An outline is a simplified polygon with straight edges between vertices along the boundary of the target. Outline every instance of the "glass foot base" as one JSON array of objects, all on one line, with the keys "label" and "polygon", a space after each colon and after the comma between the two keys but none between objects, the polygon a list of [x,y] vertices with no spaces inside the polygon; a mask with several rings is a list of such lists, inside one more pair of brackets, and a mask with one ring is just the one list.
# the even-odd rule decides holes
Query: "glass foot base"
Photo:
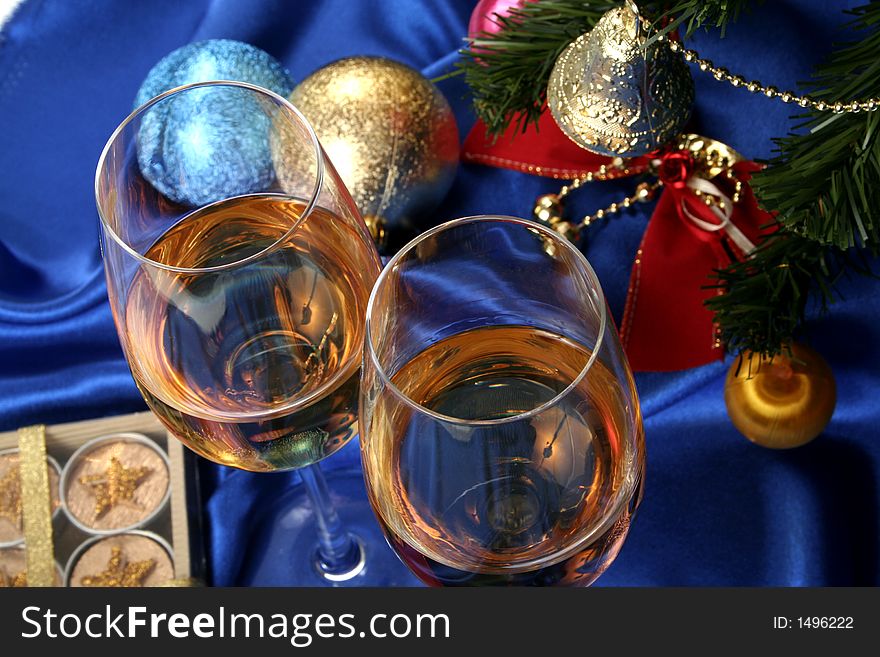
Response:
[{"label": "glass foot base", "polygon": [[335,470],[324,473],[329,485],[331,499],[344,526],[360,545],[362,551],[350,572],[327,574],[322,571],[317,554],[317,528],[311,502],[303,486],[299,485],[278,499],[271,509],[263,513],[253,528],[244,566],[238,584],[244,586],[351,587],[377,587],[424,586],[402,563],[387,543],[366,497],[362,475],[359,469],[347,470]]}]

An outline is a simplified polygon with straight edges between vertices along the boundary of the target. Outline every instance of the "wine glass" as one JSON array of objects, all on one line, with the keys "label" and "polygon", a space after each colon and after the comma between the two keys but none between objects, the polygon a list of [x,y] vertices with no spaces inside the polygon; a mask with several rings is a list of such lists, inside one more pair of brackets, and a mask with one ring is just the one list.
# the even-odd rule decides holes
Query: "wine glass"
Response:
[{"label": "wine glass", "polygon": [[644,465],[643,427],[633,379],[597,279],[583,255],[559,234],[526,220],[497,216],[457,219],[430,230],[406,245],[385,267],[370,296],[361,387],[361,453],[370,501],[391,545],[419,579],[433,586],[492,585],[587,586],[611,564],[620,550],[641,497]]},{"label": "wine glass", "polygon": [[259,87],[239,82],[215,81],[193,84],[168,91],[135,110],[114,132],[101,155],[96,175],[96,189],[109,300],[127,362],[143,398],[168,430],[196,453],[217,463],[260,473],[299,469],[304,485],[279,494],[272,511],[254,510],[255,523],[265,530],[247,548],[245,584],[390,585],[414,581],[387,547],[374,524],[358,470],[334,473],[332,498],[317,462],[339,451],[357,432],[357,397],[368,295],[380,269],[379,258],[363,220],[305,118],[286,99]]}]

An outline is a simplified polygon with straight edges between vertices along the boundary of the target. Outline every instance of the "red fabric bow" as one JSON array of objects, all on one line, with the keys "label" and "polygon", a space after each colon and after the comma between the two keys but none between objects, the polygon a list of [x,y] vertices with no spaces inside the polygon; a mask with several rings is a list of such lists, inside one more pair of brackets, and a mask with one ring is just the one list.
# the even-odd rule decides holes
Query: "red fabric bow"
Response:
[{"label": "red fabric bow", "polygon": [[685,188],[689,179],[693,175],[695,164],[693,157],[690,152],[684,151],[674,151],[666,153],[662,158],[660,166],[658,168],[658,177],[666,186],[681,190]]},{"label": "red fabric bow", "polygon": [[[721,290],[708,288],[711,273],[729,264],[733,258],[742,259],[759,240],[762,226],[771,222],[773,216],[760,209],[747,182],[760,165],[747,161],[737,162],[731,170],[743,184],[737,204],[731,203],[736,182],[722,175],[708,181],[694,174],[698,165],[688,151],[665,151],[627,161],[628,175],[645,172],[653,159],[657,161],[657,175],[665,184],[634,260],[620,335],[632,368],[637,371],[667,371],[695,367],[723,357],[712,314],[703,303]],[[577,178],[611,164],[612,159],[588,152],[570,141],[554,122],[549,112],[542,114],[537,131],[531,126],[522,134],[511,128],[493,144],[483,123],[478,122],[465,141],[462,156],[463,160],[557,178]],[[727,200],[723,206],[705,204],[706,194]],[[609,176],[623,175],[609,166]]]}]

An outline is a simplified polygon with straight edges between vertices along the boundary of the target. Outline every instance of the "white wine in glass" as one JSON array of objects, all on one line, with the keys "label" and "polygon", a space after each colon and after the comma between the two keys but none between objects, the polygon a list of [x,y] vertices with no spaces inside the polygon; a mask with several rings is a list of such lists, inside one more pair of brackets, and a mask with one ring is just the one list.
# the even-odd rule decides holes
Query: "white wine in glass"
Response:
[{"label": "white wine in glass", "polygon": [[[369,259],[350,255],[348,246],[357,239],[353,228],[325,210],[313,210],[312,215],[279,249],[231,275],[223,272],[205,275],[173,272],[161,278],[144,269],[134,276],[125,307],[125,341],[130,345],[132,373],[146,401],[171,431],[196,452],[216,462],[252,471],[269,471],[302,467],[321,460],[348,442],[356,432],[359,359],[365,313],[365,294],[376,265]],[[303,203],[278,195],[249,195],[217,203],[185,216],[144,254],[150,260],[193,270],[241,258],[242,252],[260,252],[278,242],[303,212]]]},{"label": "white wine in glass", "polygon": [[[278,488],[269,504],[260,503],[251,517],[252,537],[243,537],[241,584],[333,586],[391,585],[412,582],[371,519],[360,472],[337,470],[330,476],[333,499],[317,463],[338,451],[357,434],[358,373],[362,357],[367,300],[380,269],[379,257],[362,218],[307,121],[288,101],[265,89],[244,83],[216,81],[192,84],[165,92],[135,110],[114,132],[102,153],[95,180],[109,299],[125,357],[145,401],[173,435],[197,453],[217,463],[255,472],[300,471],[303,486]],[[274,162],[284,162],[284,176],[276,175]]]},{"label": "white wine in glass", "polygon": [[643,428],[632,379],[594,274],[581,254],[556,235],[521,219],[483,217],[453,221],[429,232],[402,249],[379,278],[370,301],[361,406],[362,454],[371,501],[391,545],[420,580],[434,586],[527,585],[582,586],[590,584],[610,565],[622,545],[641,497],[644,462]]}]

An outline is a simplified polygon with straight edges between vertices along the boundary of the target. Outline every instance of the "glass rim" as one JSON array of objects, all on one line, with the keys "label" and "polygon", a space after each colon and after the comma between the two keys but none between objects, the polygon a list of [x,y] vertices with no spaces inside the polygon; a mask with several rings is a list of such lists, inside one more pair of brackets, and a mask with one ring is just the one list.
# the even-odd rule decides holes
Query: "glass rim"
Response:
[{"label": "glass rim", "polygon": [[[263,258],[279,249],[311,215],[316,205],[323,183],[325,168],[324,156],[317,136],[310,122],[289,100],[270,90],[254,84],[231,80],[209,80],[182,85],[163,92],[134,109],[113,131],[102,150],[95,173],[94,190],[97,209],[104,233],[109,236],[130,256],[145,265],[176,273],[187,274],[201,274],[232,270]],[[150,259],[133,248],[112,228],[102,210],[100,190],[101,175],[111,148],[125,129],[129,125],[153,106],[171,97],[204,87],[228,87],[244,89],[269,98],[294,115],[305,128],[312,144],[316,162],[315,184],[302,213],[285,233],[270,245],[253,254],[240,259],[214,266],[197,268],[173,266]],[[195,207],[192,212],[242,196],[235,195]]]},{"label": "glass rim", "polygon": [[[445,222],[421,234],[403,246],[387,263],[374,284],[367,306],[364,338],[365,348],[383,384],[399,399],[416,411],[444,423],[462,426],[477,427],[496,426],[531,418],[544,412],[557,404],[574,390],[583,380],[592,367],[604,342],[607,322],[607,309],[604,292],[597,276],[585,255],[568,240],[554,231],[533,221],[511,216],[494,214],[468,216]],[[439,413],[420,404],[407,395],[394,384],[379,359],[374,346],[371,325],[377,294],[391,271],[398,265],[403,258],[425,240],[437,234],[463,225],[496,222],[517,224],[530,231],[539,233],[553,241],[555,245],[573,254],[581,270],[591,279],[598,296],[600,330],[588,361],[567,386],[549,400],[529,410],[517,414],[489,420],[464,419]]]}]

